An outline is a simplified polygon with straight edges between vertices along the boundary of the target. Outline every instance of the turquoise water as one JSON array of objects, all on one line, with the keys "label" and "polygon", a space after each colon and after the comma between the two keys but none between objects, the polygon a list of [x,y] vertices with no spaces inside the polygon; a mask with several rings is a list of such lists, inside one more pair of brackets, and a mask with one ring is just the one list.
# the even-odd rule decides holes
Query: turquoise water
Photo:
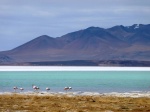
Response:
[{"label": "turquoise water", "polygon": [[42,72],[36,71],[11,71],[13,72],[0,71],[0,92],[9,92],[14,91],[13,88],[15,86],[19,87],[23,87],[25,90],[23,91],[33,91],[32,88],[32,84],[36,85],[36,86],[40,87],[40,91],[45,91],[45,87],[50,87],[52,92],[64,92],[63,88],[67,86],[71,86],[73,88],[72,91],[94,92],[98,92],[102,93],[107,92],[122,92],[143,91],[150,91],[150,71],[86,71],[40,71]]}]

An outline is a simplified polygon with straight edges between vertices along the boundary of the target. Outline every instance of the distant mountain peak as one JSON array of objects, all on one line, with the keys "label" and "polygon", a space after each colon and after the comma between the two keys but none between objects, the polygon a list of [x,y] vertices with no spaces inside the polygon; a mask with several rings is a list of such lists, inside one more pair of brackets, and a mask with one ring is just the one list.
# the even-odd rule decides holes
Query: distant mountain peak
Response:
[{"label": "distant mountain peak", "polygon": [[36,38],[34,39],[52,39],[54,38],[47,35],[42,35]]},{"label": "distant mountain peak", "polygon": [[134,29],[139,28],[141,26],[138,24],[137,23]]},{"label": "distant mountain peak", "polygon": [[95,35],[102,33],[103,31],[103,33],[106,32],[104,28],[96,27],[92,27],[94,26],[90,27],[86,28],[88,29],[83,30],[84,32],[82,33],[92,35],[90,34]]},{"label": "distant mountain peak", "polygon": [[97,30],[101,31],[99,30],[104,30],[104,28],[96,27],[92,26],[87,28],[84,30],[93,31],[99,31]]},{"label": "distant mountain peak", "polygon": [[92,27],[85,28],[88,29],[100,29],[100,27],[90,26]]},{"label": "distant mountain peak", "polygon": [[135,29],[141,28],[139,27],[143,25],[141,24],[132,24],[134,25],[130,26],[130,28]]},{"label": "distant mountain peak", "polygon": [[38,37],[48,37],[49,38],[51,36],[46,35],[42,35]]},{"label": "distant mountain peak", "polygon": [[56,44],[55,38],[53,38],[47,35],[42,35],[38,37],[20,46],[13,49],[15,52],[27,52],[31,51],[29,52],[33,51],[32,52],[40,50],[45,50],[43,49],[47,50],[45,49],[56,48],[57,47]]},{"label": "distant mountain peak", "polygon": [[121,30],[126,28],[122,25],[117,25],[115,26],[114,26],[110,28],[107,28],[111,30],[116,30],[120,29]]},{"label": "distant mountain peak", "polygon": [[[2,62],[8,62],[12,59],[18,62],[22,61],[23,62],[31,62],[52,61],[57,60],[55,61],[66,60],[112,60],[110,59],[117,60],[115,59],[124,60],[128,59],[143,60],[150,60],[150,24],[146,25],[140,24],[134,24],[134,25],[126,27],[127,26],[119,25],[115,26],[111,28],[105,29],[100,27],[96,27],[92,26],[81,30],[69,33],[58,38],[54,38],[47,35],[42,35],[16,48],[9,51],[7,51],[0,53],[0,60]],[[2,53],[5,55],[3,56],[1,55]]]}]

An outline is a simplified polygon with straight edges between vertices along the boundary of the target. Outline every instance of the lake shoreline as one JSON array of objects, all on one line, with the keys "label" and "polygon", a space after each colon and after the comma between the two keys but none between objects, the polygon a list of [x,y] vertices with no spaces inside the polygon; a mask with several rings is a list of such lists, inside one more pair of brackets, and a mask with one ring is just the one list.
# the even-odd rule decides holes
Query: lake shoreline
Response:
[{"label": "lake shoreline", "polygon": [[81,67],[77,66],[0,66],[0,71],[150,71],[150,67],[102,67],[94,66],[96,67],[90,66],[79,66]]},{"label": "lake shoreline", "polygon": [[111,97],[109,96],[114,97],[129,97],[136,98],[145,97],[150,98],[150,91],[144,92],[136,91],[138,92],[127,92],[123,93],[115,92],[106,93],[92,92],[80,92],[82,91],[76,92],[49,92],[43,91],[37,92],[33,92],[29,91],[31,92],[0,92],[0,95],[15,95],[13,94],[22,95],[28,95],[43,96],[53,96],[57,95],[55,96],[59,95],[61,96],[66,95],[71,97],[72,95],[72,97],[79,96],[102,96]]}]

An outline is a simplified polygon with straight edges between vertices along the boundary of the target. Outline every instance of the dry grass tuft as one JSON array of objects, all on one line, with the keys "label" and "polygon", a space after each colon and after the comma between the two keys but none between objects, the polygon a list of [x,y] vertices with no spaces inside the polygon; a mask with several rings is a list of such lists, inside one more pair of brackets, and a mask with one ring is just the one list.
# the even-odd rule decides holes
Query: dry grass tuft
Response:
[{"label": "dry grass tuft", "polygon": [[96,96],[79,96],[71,97],[64,95],[47,96],[29,95],[22,95],[14,94],[12,95],[0,95],[0,112],[14,112],[18,111],[23,112],[142,112],[149,112],[150,110],[150,98],[126,98],[116,97]]}]

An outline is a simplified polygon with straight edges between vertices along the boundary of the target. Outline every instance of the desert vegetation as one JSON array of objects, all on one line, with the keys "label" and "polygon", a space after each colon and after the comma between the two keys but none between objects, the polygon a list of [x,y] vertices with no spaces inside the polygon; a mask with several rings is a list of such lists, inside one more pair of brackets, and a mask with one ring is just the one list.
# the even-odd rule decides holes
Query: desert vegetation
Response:
[{"label": "desert vegetation", "polygon": [[9,95],[3,94],[1,95],[0,96],[0,112],[149,112],[150,110],[150,98],[143,97],[141,98],[121,97],[103,96],[78,96],[58,95],[25,95],[13,94]]}]

